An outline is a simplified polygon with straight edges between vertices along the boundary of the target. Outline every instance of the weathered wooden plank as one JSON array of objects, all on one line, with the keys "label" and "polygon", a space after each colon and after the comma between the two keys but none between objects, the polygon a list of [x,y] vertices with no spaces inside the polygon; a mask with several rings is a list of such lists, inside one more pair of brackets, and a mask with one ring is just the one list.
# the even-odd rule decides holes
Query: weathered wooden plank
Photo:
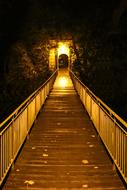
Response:
[{"label": "weathered wooden plank", "polygon": [[[46,189],[50,190],[61,189],[66,190],[70,189],[77,190],[75,189],[100,190],[121,190],[126,189],[116,172],[112,168],[112,163],[105,150],[90,120],[86,111],[81,103],[79,98],[75,91],[67,73],[60,73],[52,91],[40,113],[37,121],[32,130],[29,138],[26,142],[15,164],[14,170],[10,174],[2,190],[23,190],[27,189],[34,190],[41,190]],[[68,77],[69,85],[66,87],[60,87],[58,81],[63,74],[64,74]]]}]

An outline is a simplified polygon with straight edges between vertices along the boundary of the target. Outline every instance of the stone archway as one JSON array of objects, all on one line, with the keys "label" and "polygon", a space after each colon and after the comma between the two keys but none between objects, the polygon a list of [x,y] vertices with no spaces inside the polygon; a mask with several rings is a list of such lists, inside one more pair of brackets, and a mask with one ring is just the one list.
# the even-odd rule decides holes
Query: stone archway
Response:
[{"label": "stone archway", "polygon": [[56,69],[57,65],[56,67],[56,48],[51,48],[49,54],[49,68],[52,70]]},{"label": "stone archway", "polygon": [[58,68],[67,68],[69,65],[69,59],[70,53],[70,49],[68,44],[64,42],[63,44],[63,42],[59,42],[58,45]]},{"label": "stone archway", "polygon": [[50,43],[49,59],[49,67],[52,71],[53,70],[57,68],[61,68],[62,66],[68,68],[66,67],[70,67],[71,63],[71,57],[70,46],[72,46],[72,40],[64,40],[60,41],[56,40],[50,40],[49,45]]},{"label": "stone archway", "polygon": [[67,68],[68,66],[68,56],[65,54],[61,54],[58,59],[59,68]]}]

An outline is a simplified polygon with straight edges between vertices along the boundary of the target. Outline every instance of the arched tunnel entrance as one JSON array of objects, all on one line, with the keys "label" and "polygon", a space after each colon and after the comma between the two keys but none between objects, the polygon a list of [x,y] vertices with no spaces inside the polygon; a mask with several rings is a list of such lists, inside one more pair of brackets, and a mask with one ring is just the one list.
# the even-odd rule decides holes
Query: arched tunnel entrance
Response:
[{"label": "arched tunnel entrance", "polygon": [[68,44],[59,42],[58,45],[58,67],[61,68],[67,68],[69,63],[69,58],[70,52],[69,45]]},{"label": "arched tunnel entrance", "polygon": [[72,54],[73,53],[72,48],[72,44],[73,46],[72,40],[64,40],[60,41],[54,40],[50,40],[50,48],[51,46],[49,53],[49,68],[52,70],[63,68],[70,68],[71,66],[72,61],[73,57]]},{"label": "arched tunnel entrance", "polygon": [[60,55],[59,56],[58,60],[59,68],[67,68],[68,66],[68,56],[66,54],[62,54]]}]

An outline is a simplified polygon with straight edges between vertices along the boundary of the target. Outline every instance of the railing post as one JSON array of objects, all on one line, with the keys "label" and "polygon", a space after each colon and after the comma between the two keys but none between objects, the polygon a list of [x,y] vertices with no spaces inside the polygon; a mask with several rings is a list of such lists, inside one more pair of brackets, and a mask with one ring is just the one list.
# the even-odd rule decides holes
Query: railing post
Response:
[{"label": "railing post", "polygon": [[113,154],[115,161],[116,159],[116,125],[115,127],[116,123],[115,118],[113,122],[114,123],[113,127],[115,128],[113,128],[114,134],[114,139],[113,150]]},{"label": "railing post", "polygon": [[92,121],[92,99],[90,95],[90,117]]},{"label": "railing post", "polygon": [[126,133],[125,142],[125,151],[126,149],[125,154],[125,172],[126,184],[127,182],[127,135]]},{"label": "railing post", "polygon": [[34,117],[36,121],[36,109],[37,111],[36,105],[37,107],[36,102],[37,102],[36,99],[37,95],[35,95],[35,116]]},{"label": "railing post", "polygon": [[[36,118],[37,114],[45,100],[52,86],[56,77],[56,71],[41,87],[32,94],[15,110],[5,121],[0,124],[0,130],[1,128],[0,135],[0,185],[1,185],[10,167],[12,168],[15,159],[21,147],[21,146],[26,138],[31,127]],[[22,124],[23,126],[25,128],[22,128]],[[5,128],[2,130],[3,126]],[[44,93],[44,98],[43,96]]]},{"label": "railing post", "polygon": [[[12,123],[12,135],[11,133],[12,137],[12,160],[14,156],[14,126],[13,128],[14,124],[14,118],[13,116]],[[19,140],[18,139],[18,141],[19,141]]]},{"label": "railing post", "polygon": [[100,109],[100,103],[98,102],[97,106],[98,104],[98,133],[100,133],[100,118],[101,120],[100,115],[100,111],[101,107]]},{"label": "railing post", "polygon": [[0,183],[2,179],[2,134],[0,132]]},{"label": "railing post", "polygon": [[26,109],[27,109],[27,130],[29,133],[29,124],[28,111],[28,105]]},{"label": "railing post", "polygon": [[[127,129],[127,122],[122,119],[101,100],[88,89],[75,75],[71,70],[71,77],[73,81],[75,87],[80,97],[95,127],[98,131],[98,136],[99,134],[108,151],[114,163],[113,166],[114,168],[118,167],[117,168],[122,175],[127,184]],[[81,86],[85,91],[85,101],[84,98],[84,91],[82,91]],[[93,113],[96,112],[98,113]]]}]

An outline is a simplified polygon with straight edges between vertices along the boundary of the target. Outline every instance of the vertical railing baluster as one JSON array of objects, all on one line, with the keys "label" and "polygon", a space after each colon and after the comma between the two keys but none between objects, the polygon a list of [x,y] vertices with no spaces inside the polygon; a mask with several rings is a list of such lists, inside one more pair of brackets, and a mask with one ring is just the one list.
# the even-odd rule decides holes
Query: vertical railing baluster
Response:
[{"label": "vertical railing baluster", "polygon": [[2,179],[2,134],[0,132],[0,167],[1,165],[0,170],[0,182]]},{"label": "vertical railing baluster", "polygon": [[[97,97],[76,77],[72,71],[70,71],[72,80],[75,88],[79,95],[81,100],[83,103],[92,121],[108,151],[111,157],[119,170],[125,181],[127,184],[127,123],[125,122]],[[85,101],[84,98],[84,94],[82,97],[83,91],[85,91]],[[126,130],[121,126],[123,125],[125,126]],[[121,125],[116,121],[117,119],[121,124]],[[98,116],[98,119],[95,117]]]},{"label": "vertical railing baluster", "polygon": [[[9,169],[13,163],[24,141],[27,136],[29,131],[32,126],[34,121],[46,98],[51,89],[56,77],[57,73],[57,71],[55,71],[53,75],[34,93],[18,108],[1,124],[0,123],[0,128],[3,127],[4,129],[0,131],[0,187]],[[11,123],[8,123],[8,119],[9,121]],[[2,126],[5,125],[5,127]]]}]

